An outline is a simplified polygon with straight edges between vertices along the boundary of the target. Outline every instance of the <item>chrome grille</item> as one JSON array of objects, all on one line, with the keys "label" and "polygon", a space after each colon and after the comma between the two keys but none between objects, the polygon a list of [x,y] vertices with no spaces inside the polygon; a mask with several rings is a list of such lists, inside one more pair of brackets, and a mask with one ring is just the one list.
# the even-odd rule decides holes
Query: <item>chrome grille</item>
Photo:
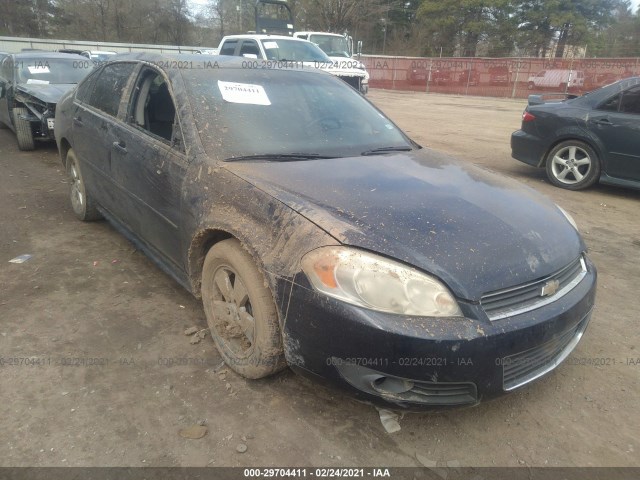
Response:
[{"label": "chrome grille", "polygon": [[[487,294],[481,298],[481,305],[490,320],[498,320],[539,308],[552,302],[562,297],[579,284],[587,272],[585,260],[582,256],[551,276],[524,285]],[[551,293],[552,288],[557,291]]]},{"label": "chrome grille", "polygon": [[553,339],[535,348],[502,358],[503,372],[503,387],[505,391],[512,390],[536,379],[554,369],[567,357],[576,346],[585,330],[590,318],[590,312],[582,321],[572,328],[557,336]]},{"label": "chrome grille", "polygon": [[339,76],[341,77],[338,77],[351,86],[355,89],[359,91],[360,89],[361,77],[355,76]]}]

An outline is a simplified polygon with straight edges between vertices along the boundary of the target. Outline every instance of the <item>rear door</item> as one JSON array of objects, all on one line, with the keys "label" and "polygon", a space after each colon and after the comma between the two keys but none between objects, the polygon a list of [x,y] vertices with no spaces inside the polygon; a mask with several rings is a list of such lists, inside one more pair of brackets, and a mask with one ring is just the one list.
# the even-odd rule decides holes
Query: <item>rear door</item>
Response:
[{"label": "rear door", "polygon": [[180,228],[181,224],[181,199],[182,185],[187,167],[187,162],[180,123],[176,114],[175,101],[168,78],[161,71],[145,65],[136,78],[128,104],[125,119],[113,132],[111,172],[113,178],[125,191],[125,199],[118,207],[118,215],[131,230],[157,254],[182,269]]},{"label": "rear door", "polygon": [[588,124],[591,131],[599,137],[604,145],[607,152],[606,173],[613,177],[632,180],[640,180],[640,85],[636,85],[610,98],[593,111]]},{"label": "rear door", "polygon": [[100,205],[111,212],[117,204],[120,191],[113,184],[110,172],[112,133],[119,112],[123,94],[132,75],[136,68],[136,63],[120,62],[105,66],[80,85],[74,101],[72,119],[72,146],[80,162],[80,166],[86,183]]}]

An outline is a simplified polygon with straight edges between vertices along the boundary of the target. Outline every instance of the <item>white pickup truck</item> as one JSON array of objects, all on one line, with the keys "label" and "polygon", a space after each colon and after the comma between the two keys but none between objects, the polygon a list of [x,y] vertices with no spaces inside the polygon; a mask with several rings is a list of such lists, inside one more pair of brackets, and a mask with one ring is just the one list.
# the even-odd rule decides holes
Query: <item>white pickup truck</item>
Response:
[{"label": "white pickup truck", "polygon": [[256,67],[270,68],[278,62],[296,63],[301,65],[305,68],[315,68],[323,70],[341,79],[363,94],[368,93],[368,85],[369,75],[361,62],[354,59],[343,57],[335,61],[324,53],[316,44],[306,40],[284,36],[259,34],[229,35],[222,39],[217,50],[219,55],[241,56],[250,61],[256,62]]}]

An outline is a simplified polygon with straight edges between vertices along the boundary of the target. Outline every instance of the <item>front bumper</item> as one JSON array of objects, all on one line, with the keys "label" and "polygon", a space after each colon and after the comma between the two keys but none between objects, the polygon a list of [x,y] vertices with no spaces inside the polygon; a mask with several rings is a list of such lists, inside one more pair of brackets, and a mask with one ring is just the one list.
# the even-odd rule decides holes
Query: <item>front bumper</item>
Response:
[{"label": "front bumper", "polygon": [[526,313],[492,322],[487,319],[479,304],[461,303],[465,319],[440,319],[396,316],[363,309],[327,297],[312,290],[303,274],[299,274],[293,283],[282,284],[282,290],[289,292],[288,309],[283,324],[285,355],[290,366],[298,372],[346,389],[360,399],[396,408],[415,410],[470,405],[505,394],[546,374],[558,365],[574,348],[586,328],[594,305],[597,273],[593,265],[587,261],[587,274],[575,288],[552,304]]},{"label": "front bumper", "polygon": [[55,113],[48,111],[43,114],[39,117],[30,111],[27,115],[22,115],[21,118],[27,121],[31,124],[35,139],[46,140],[55,140],[54,130],[55,120]]},{"label": "front bumper", "polygon": [[519,130],[512,133],[511,142],[512,157],[515,159],[536,167],[540,167],[544,165],[544,157],[547,149],[545,143],[538,137],[521,130]]}]

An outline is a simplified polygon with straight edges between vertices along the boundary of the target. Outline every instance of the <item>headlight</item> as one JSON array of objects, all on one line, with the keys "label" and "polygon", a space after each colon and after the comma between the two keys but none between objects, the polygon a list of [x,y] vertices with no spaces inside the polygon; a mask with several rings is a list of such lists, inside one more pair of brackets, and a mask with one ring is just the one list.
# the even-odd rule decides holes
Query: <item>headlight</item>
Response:
[{"label": "headlight", "polygon": [[302,268],[315,289],[329,296],[351,304],[373,310],[397,314],[417,316],[450,317],[463,316],[458,304],[447,288],[437,279],[399,263],[371,253],[349,248],[336,246],[317,249],[305,255],[302,260]]},{"label": "headlight", "polygon": [[561,207],[560,206],[556,204],[557,207],[569,222],[576,230],[577,231],[579,230],[577,225],[573,217]]}]

